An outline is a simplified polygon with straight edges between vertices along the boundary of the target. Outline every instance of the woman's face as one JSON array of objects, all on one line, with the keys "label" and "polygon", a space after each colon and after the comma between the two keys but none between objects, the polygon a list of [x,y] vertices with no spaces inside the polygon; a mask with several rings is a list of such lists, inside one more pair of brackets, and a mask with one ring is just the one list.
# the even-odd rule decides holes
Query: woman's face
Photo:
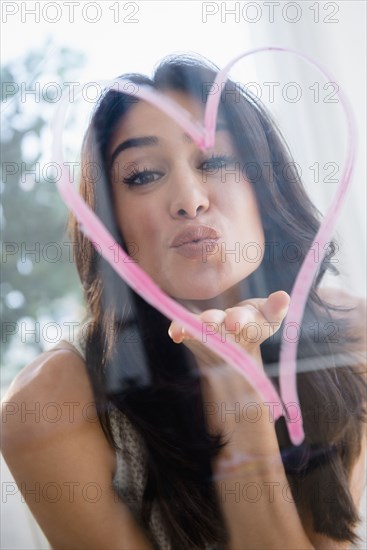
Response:
[{"label": "woman's face", "polygon": [[[132,257],[168,295],[178,300],[210,300],[228,291],[260,266],[264,250],[264,235],[255,195],[250,184],[242,175],[242,164],[223,119],[218,119],[215,147],[203,153],[178,124],[158,109],[142,100],[133,105],[113,135],[110,143],[109,154],[115,211],[122,234]],[[198,120],[203,120],[203,105],[181,92],[171,91],[165,94],[180,104]],[[188,234],[179,235],[189,229]]]}]

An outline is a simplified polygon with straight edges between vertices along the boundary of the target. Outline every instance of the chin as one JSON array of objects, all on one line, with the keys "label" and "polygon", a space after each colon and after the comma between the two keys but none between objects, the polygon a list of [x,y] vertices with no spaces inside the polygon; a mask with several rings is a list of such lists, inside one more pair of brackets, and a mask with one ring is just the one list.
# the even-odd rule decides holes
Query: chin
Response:
[{"label": "chin", "polygon": [[176,299],[186,300],[188,301],[193,300],[198,301],[211,300],[217,298],[220,293],[217,291],[211,292],[206,289],[207,290],[201,289],[196,291],[192,289],[191,288],[190,292],[184,293],[178,296],[176,296]]},{"label": "chin", "polygon": [[219,288],[217,284],[216,285],[204,284],[201,285],[189,284],[186,283],[179,288],[170,289],[168,293],[173,299],[185,301],[202,301],[215,300],[224,293],[227,288]]},{"label": "chin", "polygon": [[186,291],[182,289],[179,291],[175,289],[168,293],[173,299],[180,300],[195,300],[197,301],[214,299],[218,294],[218,292],[209,292],[208,289],[195,289],[191,288],[186,290]]}]

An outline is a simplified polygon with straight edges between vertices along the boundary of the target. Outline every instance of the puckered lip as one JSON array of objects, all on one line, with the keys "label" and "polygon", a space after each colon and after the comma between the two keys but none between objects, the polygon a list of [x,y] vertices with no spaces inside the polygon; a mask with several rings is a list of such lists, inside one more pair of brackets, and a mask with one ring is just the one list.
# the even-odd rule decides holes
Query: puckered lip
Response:
[{"label": "puckered lip", "polygon": [[192,225],[187,227],[176,235],[171,243],[170,247],[173,248],[192,242],[197,242],[205,240],[218,240],[220,237],[219,233],[213,228],[209,226],[205,225]]}]

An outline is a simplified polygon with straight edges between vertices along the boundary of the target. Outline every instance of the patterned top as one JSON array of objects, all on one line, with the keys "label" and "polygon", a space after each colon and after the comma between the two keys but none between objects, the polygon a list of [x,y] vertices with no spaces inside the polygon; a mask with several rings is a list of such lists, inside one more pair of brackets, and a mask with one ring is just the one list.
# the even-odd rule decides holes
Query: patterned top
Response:
[{"label": "patterned top", "polygon": [[[133,426],[127,417],[113,405],[110,414],[111,428],[114,440],[119,448],[116,452],[116,470],[112,482],[114,488],[119,498],[127,504],[139,523],[143,497],[147,476],[147,452],[143,439]],[[149,531],[148,535],[156,550],[173,550],[174,547],[164,525],[160,508],[158,502],[154,501],[149,522]],[[85,361],[85,351],[83,346],[77,339],[72,343],[62,339],[56,347],[58,349],[67,348],[81,355]],[[202,550],[218,550],[220,546],[207,544]]]},{"label": "patterned top", "polygon": [[[113,485],[117,494],[129,507],[138,520],[142,504],[142,500],[147,476],[146,463],[146,451],[144,443],[140,435],[136,431],[131,423],[123,413],[114,407],[110,415],[111,428],[115,441],[122,451],[116,451],[116,462],[117,466],[113,480]],[[149,524],[150,534],[156,546],[159,550],[171,550],[172,546],[164,527],[159,507],[156,500],[153,505]]]}]

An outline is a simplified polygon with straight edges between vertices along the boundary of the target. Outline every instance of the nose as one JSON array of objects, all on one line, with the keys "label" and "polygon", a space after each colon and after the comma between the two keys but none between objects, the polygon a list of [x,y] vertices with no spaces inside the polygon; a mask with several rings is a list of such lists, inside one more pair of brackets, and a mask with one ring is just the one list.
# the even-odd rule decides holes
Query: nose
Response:
[{"label": "nose", "polygon": [[201,172],[193,173],[194,169],[186,167],[172,175],[172,198],[170,201],[170,213],[173,218],[195,218],[198,214],[206,211],[209,207],[209,199],[208,192],[202,180],[202,176]]}]

